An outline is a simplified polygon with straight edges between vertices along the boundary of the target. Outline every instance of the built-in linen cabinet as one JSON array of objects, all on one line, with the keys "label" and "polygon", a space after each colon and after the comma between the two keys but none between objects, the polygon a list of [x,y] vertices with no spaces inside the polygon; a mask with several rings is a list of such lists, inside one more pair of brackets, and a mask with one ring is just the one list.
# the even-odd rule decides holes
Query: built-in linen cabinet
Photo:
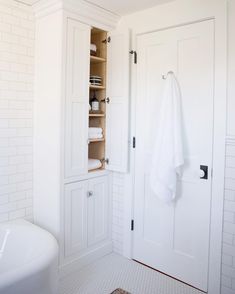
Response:
[{"label": "built-in linen cabinet", "polygon": [[[72,268],[76,269],[101,256],[112,251],[111,232],[110,227],[112,211],[111,175],[110,171],[126,172],[128,164],[128,123],[129,85],[129,37],[128,32],[120,32],[113,30],[114,26],[110,21],[114,16],[94,6],[93,17],[98,19],[91,24],[90,11],[84,19],[85,10],[79,6],[81,1],[74,1],[60,0],[58,7],[52,5],[57,0],[51,2],[52,7],[43,5],[43,1],[37,1],[37,18],[35,66],[35,136],[34,165],[34,208],[35,222],[53,233],[60,242],[60,268],[65,272]],[[99,102],[99,111],[90,109],[90,103],[95,94]],[[97,168],[89,171],[89,159],[98,160],[101,165]],[[98,128],[100,133],[91,136],[89,128]],[[102,22],[99,29],[99,22],[102,18]],[[79,15],[82,10],[83,16]]]}]

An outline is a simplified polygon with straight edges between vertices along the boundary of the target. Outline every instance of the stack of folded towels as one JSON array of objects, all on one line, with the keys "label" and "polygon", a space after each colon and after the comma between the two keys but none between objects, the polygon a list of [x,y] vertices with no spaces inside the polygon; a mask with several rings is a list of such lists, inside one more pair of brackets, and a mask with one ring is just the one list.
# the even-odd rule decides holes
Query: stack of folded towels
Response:
[{"label": "stack of folded towels", "polygon": [[103,132],[102,128],[93,127],[89,127],[88,138],[91,139],[102,139],[103,137]]},{"label": "stack of folded towels", "polygon": [[88,163],[88,170],[90,171],[98,169],[102,167],[102,162],[100,160],[96,159],[89,158]]}]

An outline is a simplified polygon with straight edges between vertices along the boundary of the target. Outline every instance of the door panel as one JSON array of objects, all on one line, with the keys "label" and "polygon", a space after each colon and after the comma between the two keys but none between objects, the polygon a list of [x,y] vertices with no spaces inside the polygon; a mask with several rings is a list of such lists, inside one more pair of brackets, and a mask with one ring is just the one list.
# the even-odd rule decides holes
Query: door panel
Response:
[{"label": "door panel", "polygon": [[[134,213],[135,225],[133,251],[133,258],[207,292],[210,216],[211,194],[211,177],[207,180],[200,180],[200,165],[207,165],[211,170],[212,164],[213,121],[214,57],[214,21],[209,21],[139,36],[137,40],[138,57],[137,80],[137,98],[136,135],[138,142],[135,155],[135,204]],[[182,95],[183,133],[185,160],[186,161],[182,177],[177,184],[177,192],[176,203],[169,205],[162,203],[152,191],[149,185],[149,175],[155,136],[154,130],[158,127],[158,115],[162,100],[162,91],[165,81],[161,75],[166,75],[169,70],[174,72],[180,84]]]},{"label": "door panel", "polygon": [[129,31],[114,31],[109,34],[111,41],[108,45],[107,50],[107,95],[110,99],[110,103],[107,103],[106,108],[106,156],[109,160],[109,164],[105,167],[111,171],[126,172],[128,168],[128,143],[129,121],[129,57],[129,44],[130,40]]},{"label": "door panel", "polygon": [[97,243],[108,239],[109,233],[109,208],[108,185],[108,177],[100,177],[89,181],[89,190],[91,194],[88,200],[88,217],[89,215],[88,222],[88,246],[91,246]]},{"label": "door panel", "polygon": [[68,256],[72,254],[76,254],[87,247],[87,217],[88,219],[87,210],[87,196],[88,184],[87,180],[82,182],[73,183],[65,186],[65,209],[64,207],[65,215],[65,255]]},{"label": "door panel", "polygon": [[88,148],[87,144],[88,136],[88,116],[89,86],[89,71],[90,33],[90,27],[68,18],[67,29],[66,70],[66,100],[65,131],[65,178],[76,176],[87,173],[88,167],[87,169]]}]

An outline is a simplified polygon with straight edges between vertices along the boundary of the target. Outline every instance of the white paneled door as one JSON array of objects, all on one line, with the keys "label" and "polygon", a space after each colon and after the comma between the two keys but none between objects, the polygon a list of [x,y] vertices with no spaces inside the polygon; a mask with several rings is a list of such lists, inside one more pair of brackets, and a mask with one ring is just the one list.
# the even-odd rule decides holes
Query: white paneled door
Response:
[{"label": "white paneled door", "polygon": [[[214,64],[214,22],[210,20],[202,22],[138,36],[137,41],[138,62],[137,73],[136,136],[135,171],[135,198],[134,217],[135,223],[133,249],[133,258],[156,269],[207,292],[211,198],[211,181],[213,142],[213,114]],[[178,182],[177,195],[176,201],[169,205],[161,202],[151,190],[149,183],[149,174],[156,130],[158,126],[158,119],[162,96],[162,91],[165,81],[161,75],[166,75],[168,71],[173,71],[178,79],[181,88],[182,96],[183,129],[184,139],[185,165],[182,177]],[[207,179],[201,179],[202,173],[201,166],[208,167]]]}]

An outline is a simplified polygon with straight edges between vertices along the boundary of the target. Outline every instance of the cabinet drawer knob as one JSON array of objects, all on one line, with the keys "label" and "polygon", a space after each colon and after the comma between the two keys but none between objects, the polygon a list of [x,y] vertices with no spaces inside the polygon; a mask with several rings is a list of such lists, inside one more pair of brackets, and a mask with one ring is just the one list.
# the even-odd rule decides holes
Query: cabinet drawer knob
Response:
[{"label": "cabinet drawer knob", "polygon": [[93,196],[93,192],[92,191],[88,191],[87,193],[87,197],[92,197]]}]

